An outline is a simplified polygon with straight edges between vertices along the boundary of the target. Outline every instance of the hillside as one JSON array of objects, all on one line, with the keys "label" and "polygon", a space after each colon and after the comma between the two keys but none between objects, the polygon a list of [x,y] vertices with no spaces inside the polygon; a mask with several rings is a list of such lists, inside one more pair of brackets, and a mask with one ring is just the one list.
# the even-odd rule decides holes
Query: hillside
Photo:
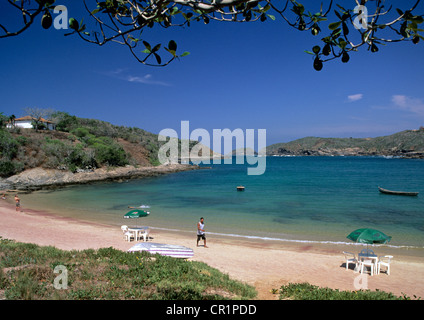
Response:
[{"label": "hillside", "polygon": [[376,155],[391,156],[397,156],[407,158],[424,158],[424,128],[421,127],[419,130],[407,130],[390,135],[373,138],[329,138],[307,137],[286,143],[279,143],[271,145],[267,147],[267,155],[276,155],[287,156],[291,155],[334,156],[338,156],[342,155],[349,156],[372,156]]},{"label": "hillside", "polygon": [[[0,178],[0,185],[6,188],[7,183],[12,183],[14,187],[35,185],[58,184],[64,184],[65,180],[70,183],[80,183],[87,182],[87,178],[94,180],[127,178],[193,169],[186,166],[160,166],[157,153],[164,142],[158,142],[158,135],[148,132],[143,129],[113,125],[107,122],[93,119],[78,118],[63,112],[56,112],[55,117],[57,125],[55,130],[45,130],[25,129],[18,127],[6,128],[0,127]],[[191,142],[190,147],[194,146],[197,142]]]}]

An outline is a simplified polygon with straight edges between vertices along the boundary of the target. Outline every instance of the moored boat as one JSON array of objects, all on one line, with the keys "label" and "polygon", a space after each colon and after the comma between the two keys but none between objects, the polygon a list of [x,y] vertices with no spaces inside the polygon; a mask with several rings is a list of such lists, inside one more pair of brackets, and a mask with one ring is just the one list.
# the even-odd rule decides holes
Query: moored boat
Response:
[{"label": "moored boat", "polygon": [[381,193],[395,195],[415,196],[417,196],[419,194],[419,192],[414,192],[396,191],[389,190],[379,187],[378,188]]}]

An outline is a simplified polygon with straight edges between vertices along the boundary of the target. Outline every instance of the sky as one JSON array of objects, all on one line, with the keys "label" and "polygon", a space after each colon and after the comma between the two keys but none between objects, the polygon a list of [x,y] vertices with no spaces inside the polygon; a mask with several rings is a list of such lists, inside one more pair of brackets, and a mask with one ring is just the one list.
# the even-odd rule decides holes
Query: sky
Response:
[{"label": "sky", "polygon": [[[210,132],[214,129],[266,129],[266,145],[289,141],[307,136],[332,137],[377,137],[409,129],[417,129],[424,124],[424,92],[423,88],[424,60],[424,40],[415,46],[411,42],[380,46],[379,53],[372,53],[363,48],[351,55],[350,63],[344,64],[339,60],[325,63],[322,71],[318,72],[313,69],[313,57],[304,52],[321,43],[320,36],[314,37],[308,32],[294,30],[278,18],[274,21],[247,23],[192,23],[190,28],[161,28],[156,26],[143,32],[144,39],[153,45],[176,40],[179,52],[190,51],[189,55],[173,62],[165,67],[149,67],[138,63],[126,48],[115,44],[109,44],[101,47],[82,41],[76,36],[63,36],[70,30],[42,29],[39,18],[29,29],[18,36],[0,39],[0,111],[7,115],[25,116],[25,107],[51,108],[81,117],[99,119],[118,125],[141,128],[155,134],[168,127],[180,133],[181,121],[189,121],[190,129],[204,128]],[[0,1],[0,24],[9,25],[18,19],[5,1]],[[58,0],[57,4],[66,5],[70,17],[88,17],[73,0]],[[412,1],[393,1],[401,6]],[[353,5],[353,0],[341,2]],[[300,1],[306,5],[314,1]]]}]

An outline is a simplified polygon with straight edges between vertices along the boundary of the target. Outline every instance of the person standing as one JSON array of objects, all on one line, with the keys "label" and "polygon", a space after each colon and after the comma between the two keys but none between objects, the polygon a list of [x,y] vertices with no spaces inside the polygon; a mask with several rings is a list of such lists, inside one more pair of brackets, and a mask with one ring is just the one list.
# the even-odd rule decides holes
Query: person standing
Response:
[{"label": "person standing", "polygon": [[197,246],[199,246],[199,242],[201,238],[202,239],[204,240],[204,247],[207,248],[208,248],[206,244],[206,237],[204,228],[204,218],[202,217],[201,216],[200,220],[197,225]]},{"label": "person standing", "polygon": [[16,211],[19,211],[20,209],[20,199],[16,193],[14,200],[15,198],[16,207]]}]

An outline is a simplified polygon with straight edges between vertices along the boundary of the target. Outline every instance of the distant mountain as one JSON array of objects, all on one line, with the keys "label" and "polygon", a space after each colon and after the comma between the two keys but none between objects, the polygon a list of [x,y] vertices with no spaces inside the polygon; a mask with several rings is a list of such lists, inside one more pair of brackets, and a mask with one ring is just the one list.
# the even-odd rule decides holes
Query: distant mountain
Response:
[{"label": "distant mountain", "polygon": [[408,158],[424,158],[424,128],[422,127],[418,130],[407,130],[390,135],[373,138],[331,138],[307,137],[299,139],[286,143],[279,143],[271,145],[267,147],[267,155],[277,155],[282,156],[299,155],[306,156],[310,155],[315,156],[370,156],[374,155],[389,156],[396,156]]}]

